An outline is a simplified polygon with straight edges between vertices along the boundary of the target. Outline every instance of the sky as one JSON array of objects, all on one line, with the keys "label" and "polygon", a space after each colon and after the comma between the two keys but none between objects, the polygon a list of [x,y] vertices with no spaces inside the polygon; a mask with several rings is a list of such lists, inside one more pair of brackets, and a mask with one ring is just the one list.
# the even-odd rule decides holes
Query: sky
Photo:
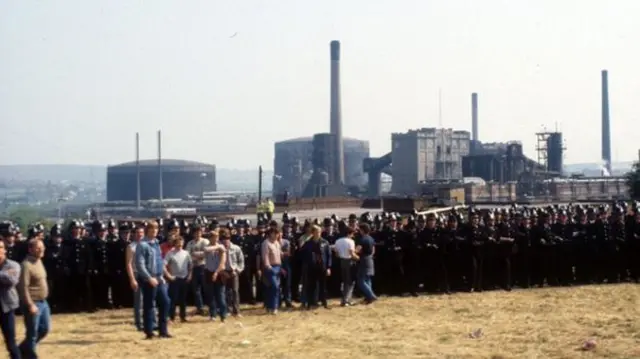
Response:
[{"label": "sky", "polygon": [[157,149],[156,130],[163,130],[163,157],[208,162],[223,168],[253,169],[260,165],[272,169],[274,141],[329,131],[329,41],[341,40],[341,66],[343,135],[370,141],[372,156],[383,155],[391,150],[391,133],[424,127],[444,127],[471,131],[470,93],[479,93],[479,138],[486,142],[520,140],[527,154],[535,159],[536,133],[545,129],[563,131],[566,148],[565,163],[600,162],[601,69],[609,69],[612,151],[614,162],[638,159],[637,135],[640,128],[640,42],[636,41],[640,28],[640,1],[554,0],[337,0],[139,1],[125,0],[96,1],[76,0],[54,1],[0,1],[0,128],[4,138],[0,142],[0,164],[114,164],[135,159],[135,132],[141,133],[141,158],[155,158]]}]

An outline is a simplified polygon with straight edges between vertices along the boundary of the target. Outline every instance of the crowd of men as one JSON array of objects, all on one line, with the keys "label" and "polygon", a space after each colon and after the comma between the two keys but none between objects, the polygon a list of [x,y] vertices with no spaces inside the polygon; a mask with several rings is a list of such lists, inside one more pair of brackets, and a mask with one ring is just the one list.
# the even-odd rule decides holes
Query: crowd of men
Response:
[{"label": "crowd of men", "polygon": [[[620,202],[602,206],[577,205],[559,206],[453,210],[443,214],[415,212],[404,216],[394,213],[351,215],[343,219],[335,217],[301,221],[285,212],[279,222],[260,215],[255,226],[248,218],[223,222],[198,216],[195,220],[158,219],[140,223],[108,221],[72,221],[65,227],[57,225],[47,231],[39,223],[30,226],[24,239],[19,228],[8,222],[0,224],[0,237],[4,242],[8,259],[21,263],[28,252],[26,239],[39,239],[46,245],[44,260],[50,292],[49,302],[54,312],[92,312],[99,309],[134,307],[136,327],[151,336],[149,326],[163,325],[139,313],[142,307],[156,306],[174,319],[177,306],[181,320],[187,320],[184,305],[188,303],[196,306],[196,314],[224,320],[228,314],[239,315],[239,303],[263,302],[267,311],[274,315],[281,306],[292,308],[297,301],[305,308],[327,307],[327,298],[339,298],[342,306],[352,305],[352,293],[355,286],[367,305],[378,299],[372,290],[389,295],[417,295],[421,292],[449,294],[454,291],[480,291],[502,288],[583,284],[639,280],[640,274],[640,217],[637,203]],[[135,248],[151,240],[161,253],[164,268],[158,267],[152,249],[141,255]],[[146,296],[162,297],[167,300],[146,300],[143,282],[151,279],[153,289],[167,283],[166,291],[148,292]],[[171,336],[161,327],[161,336]]]}]

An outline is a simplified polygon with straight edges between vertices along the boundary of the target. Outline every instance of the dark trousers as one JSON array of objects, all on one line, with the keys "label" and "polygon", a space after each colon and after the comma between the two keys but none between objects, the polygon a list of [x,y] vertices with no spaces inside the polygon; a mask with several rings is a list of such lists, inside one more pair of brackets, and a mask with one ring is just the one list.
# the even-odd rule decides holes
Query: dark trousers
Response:
[{"label": "dark trousers", "polygon": [[111,291],[111,297],[113,304],[116,308],[127,307],[133,307],[132,298],[133,293],[129,284],[129,280],[125,272],[119,272],[112,274],[109,279],[110,283]]},{"label": "dark trousers", "polygon": [[167,285],[163,283],[161,278],[157,278],[159,283],[156,287],[152,287],[146,280],[139,280],[138,282],[141,287],[143,299],[143,326],[145,334],[152,335],[154,328],[154,318],[156,314],[154,309],[157,308],[158,321],[157,319],[159,333],[162,335],[168,334],[167,321],[170,300],[169,299],[167,291]]},{"label": "dark trousers", "polygon": [[503,289],[510,290],[512,286],[512,264],[510,255],[500,255],[499,258],[499,263],[501,271],[499,273],[501,277],[502,281],[501,286],[502,284]]},{"label": "dark trousers", "polygon": [[530,272],[531,272],[530,265],[531,257],[530,250],[524,246],[520,248],[514,257],[514,261],[515,277],[517,283],[520,288],[529,288],[531,283]]},{"label": "dark trousers", "polygon": [[179,307],[179,315],[182,320],[186,319],[186,302],[188,287],[188,283],[186,278],[176,278],[171,282],[169,284],[169,289],[170,305],[169,316],[171,320],[175,320],[176,307]]},{"label": "dark trousers", "polygon": [[191,285],[192,290],[194,297],[194,305],[198,311],[202,311],[204,306],[204,298],[203,294],[204,292],[204,282],[205,284],[204,275],[204,266],[194,266],[193,271]]},{"label": "dark trousers", "polygon": [[73,305],[71,307],[73,311],[94,311],[95,307],[93,299],[93,292],[91,286],[91,282],[88,275],[83,273],[76,273],[71,276],[70,281],[71,290],[70,290],[68,298],[72,301]]},{"label": "dark trousers", "polygon": [[483,291],[483,280],[484,258],[484,253],[482,253],[481,248],[473,251],[472,258],[472,271],[471,278],[472,278],[471,285],[472,283],[471,289],[478,291]]},{"label": "dark trousers", "polygon": [[0,326],[4,340],[7,351],[10,359],[19,359],[21,358],[19,349],[16,342],[15,319],[15,312],[12,310],[6,313],[0,313]]},{"label": "dark trousers", "polygon": [[93,291],[94,296],[93,298],[95,302],[96,306],[102,309],[106,309],[110,307],[109,293],[110,279],[108,274],[102,273],[91,275],[90,279],[91,283],[91,288]]},{"label": "dark trousers", "polygon": [[322,267],[309,267],[306,272],[307,277],[305,289],[305,296],[307,300],[307,306],[312,306],[317,305],[313,299],[317,287],[318,293],[318,298],[325,306],[327,302],[326,284],[327,282],[326,269]]},{"label": "dark trousers", "polygon": [[292,300],[300,301],[302,296],[304,296],[300,292],[300,286],[302,282],[302,262],[300,258],[295,256],[291,260],[291,269],[289,273],[289,277],[291,278],[291,292]]},{"label": "dark trousers", "polygon": [[[253,288],[253,268],[247,263],[250,263],[250,257],[245,257],[245,262],[246,266],[244,271],[239,274],[239,294],[241,302],[251,304],[255,303],[255,300]],[[255,263],[255,258],[253,258],[253,259]]]},{"label": "dark trousers", "polygon": [[544,284],[545,278],[549,286],[554,286],[558,285],[557,271],[556,266],[556,246],[550,245],[545,245],[537,247],[537,254],[538,254],[536,263],[537,271],[534,282],[541,288]]},{"label": "dark trousers", "polygon": [[290,260],[287,259],[282,261],[281,267],[284,273],[281,276],[281,287],[282,297],[285,304],[290,305],[292,301],[292,268]]}]

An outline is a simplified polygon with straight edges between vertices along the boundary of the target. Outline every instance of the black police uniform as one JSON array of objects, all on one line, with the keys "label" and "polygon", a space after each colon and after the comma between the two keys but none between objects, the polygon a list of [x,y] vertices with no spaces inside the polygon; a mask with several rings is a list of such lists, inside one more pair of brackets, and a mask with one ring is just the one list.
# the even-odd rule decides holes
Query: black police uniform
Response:
[{"label": "black police uniform", "polygon": [[[63,242],[63,246],[65,273],[69,273],[71,290],[68,299],[75,311],[85,311],[92,312],[96,310],[93,298],[93,293],[89,276],[93,268],[93,263],[94,259],[92,253],[89,240],[81,237],[70,237]],[[70,228],[72,232],[74,228],[80,228],[81,224],[77,221],[72,221]]]},{"label": "black police uniform", "polygon": [[111,291],[111,297],[113,305],[115,308],[129,307],[133,306],[133,292],[129,284],[128,277],[126,270],[126,252],[130,242],[127,236],[132,228],[126,223],[119,225],[119,235],[107,242],[109,279]]}]

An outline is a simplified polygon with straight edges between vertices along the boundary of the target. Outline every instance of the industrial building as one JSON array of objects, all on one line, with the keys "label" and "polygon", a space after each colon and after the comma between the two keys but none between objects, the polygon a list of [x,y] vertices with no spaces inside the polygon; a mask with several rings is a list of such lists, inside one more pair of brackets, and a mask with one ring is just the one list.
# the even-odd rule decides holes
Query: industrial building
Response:
[{"label": "industrial building", "polygon": [[393,133],[391,158],[393,179],[392,186],[392,192],[409,194],[416,193],[419,189],[419,183],[430,180],[438,180],[461,179],[463,175],[462,166],[462,158],[469,154],[471,134],[467,131],[458,131],[449,129],[423,128],[416,130],[411,130],[406,133]]},{"label": "industrial building", "polygon": [[[277,142],[275,146],[273,193],[280,194],[288,191],[291,196],[298,197],[302,195],[313,173],[316,165],[320,165],[329,177],[326,181],[331,183],[331,173],[336,163],[333,152],[335,136],[325,133],[310,137],[303,137]],[[344,174],[346,186],[363,186],[366,182],[366,175],[363,170],[363,160],[369,156],[369,142],[351,138],[343,138],[344,158]],[[314,143],[317,148],[314,155]]]},{"label": "industrial building", "polygon": [[462,167],[463,177],[476,177],[488,182],[495,182],[500,183],[520,181],[524,179],[529,180],[529,174],[543,175],[543,179],[550,176],[545,166],[525,156],[523,152],[522,143],[515,141],[504,143],[486,143],[476,142],[476,146],[472,154],[465,156],[462,161]]},{"label": "industrial building", "polygon": [[191,161],[166,159],[156,160],[140,160],[138,164],[134,161],[107,167],[107,201],[137,201],[138,170],[140,179],[140,200],[144,201],[155,199],[182,199],[194,195],[198,196],[205,192],[217,190],[216,179],[216,169],[215,165]]}]

